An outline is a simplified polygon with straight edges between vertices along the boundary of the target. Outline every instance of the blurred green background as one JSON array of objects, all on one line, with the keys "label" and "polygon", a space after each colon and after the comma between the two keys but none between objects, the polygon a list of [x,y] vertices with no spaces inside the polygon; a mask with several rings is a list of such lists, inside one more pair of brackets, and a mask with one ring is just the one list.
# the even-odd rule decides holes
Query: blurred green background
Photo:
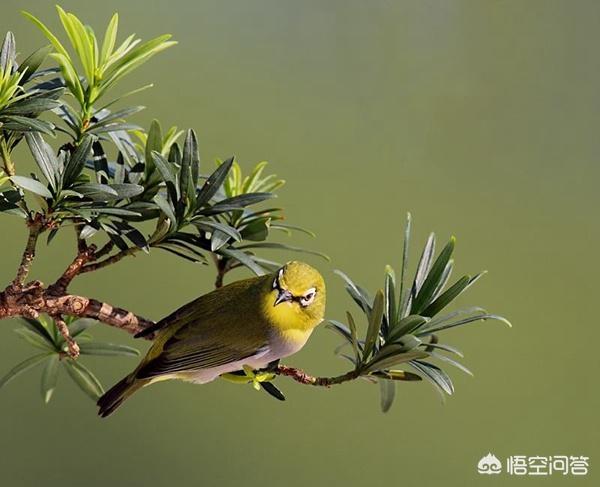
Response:
[{"label": "blurred green background", "polygon": [[[160,384],[139,393],[110,420],[97,419],[94,405],[64,377],[50,405],[44,408],[38,391],[39,370],[21,377],[0,392],[0,483],[7,486],[208,485],[426,485],[507,484],[519,480],[505,474],[486,479],[476,473],[477,460],[490,451],[503,458],[509,455],[590,455],[591,471],[587,478],[527,478],[526,485],[592,484],[600,448],[598,371],[600,359],[593,346],[600,338],[594,294],[598,289],[600,118],[599,2],[592,1],[212,1],[171,0],[167,2],[66,0],[61,3],[101,31],[114,10],[121,14],[121,35],[132,31],[145,38],[169,31],[181,44],[153,59],[119,87],[121,91],[153,81],[155,88],[128,101],[149,106],[135,121],[147,126],[152,118],[198,130],[204,167],[212,168],[212,159],[235,154],[246,169],[259,160],[271,160],[271,169],[289,181],[277,201],[287,209],[288,221],[314,229],[319,239],[298,237],[289,242],[320,249],[332,256],[332,264],[308,258],[324,272],[329,288],[328,318],[339,318],[353,305],[332,270],[339,267],[372,291],[381,285],[385,263],[399,266],[404,214],[410,209],[419,246],[432,229],[442,238],[458,235],[457,271],[465,273],[487,268],[490,273],[460,301],[464,305],[478,304],[510,318],[513,330],[491,321],[448,333],[445,341],[463,348],[474,379],[451,370],[458,391],[443,406],[428,383],[399,384],[396,404],[386,416],[379,412],[378,388],[361,381],[322,391],[278,379],[289,400],[282,404],[249,388],[218,382],[201,387],[177,382]],[[212,287],[213,271],[157,251],[79,279],[73,289],[157,319]],[[14,30],[21,54],[45,43],[41,35],[18,14],[25,8],[58,30],[53,1],[3,0],[0,10],[0,32]],[[286,362],[323,376],[344,370],[345,364],[331,354],[338,338],[320,327],[304,350]],[[25,237],[21,221],[2,216],[0,283],[11,280]],[[73,256],[72,240],[64,237],[40,251],[34,276],[49,282]],[[0,328],[0,374],[32,351],[12,331],[17,323],[5,321]],[[136,359],[87,359],[107,387],[135,366]],[[120,331],[99,325],[92,329],[99,338],[146,347]],[[293,256],[272,250],[271,256],[282,261]]]}]

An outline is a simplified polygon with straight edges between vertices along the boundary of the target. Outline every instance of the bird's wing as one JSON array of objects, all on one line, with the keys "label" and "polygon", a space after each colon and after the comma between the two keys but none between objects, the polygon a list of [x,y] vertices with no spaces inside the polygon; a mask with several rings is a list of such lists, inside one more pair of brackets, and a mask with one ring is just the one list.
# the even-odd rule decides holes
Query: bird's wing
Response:
[{"label": "bird's wing", "polygon": [[161,321],[164,326],[137,372],[136,376],[140,378],[148,378],[180,372],[212,368],[239,361],[258,354],[268,345],[269,338],[268,327],[259,305],[262,287],[261,277],[238,281],[205,295],[182,307]]},{"label": "bird's wing", "polygon": [[265,350],[268,343],[266,334],[258,333],[237,335],[235,343],[224,332],[223,323],[215,323],[204,326],[185,325],[166,341],[159,355],[145,364],[135,375],[139,378],[148,378],[180,372],[212,368],[239,361],[259,354]]}]

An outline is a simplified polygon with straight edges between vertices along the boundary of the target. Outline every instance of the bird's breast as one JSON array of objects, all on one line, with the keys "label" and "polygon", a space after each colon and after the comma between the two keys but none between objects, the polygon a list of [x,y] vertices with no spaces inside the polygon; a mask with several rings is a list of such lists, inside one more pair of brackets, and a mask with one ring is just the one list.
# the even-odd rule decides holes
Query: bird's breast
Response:
[{"label": "bird's breast", "polygon": [[306,343],[312,332],[312,329],[308,330],[292,329],[287,329],[285,330],[277,330],[272,333],[270,344],[271,353],[270,354],[273,358],[273,360],[286,357],[299,351]]}]

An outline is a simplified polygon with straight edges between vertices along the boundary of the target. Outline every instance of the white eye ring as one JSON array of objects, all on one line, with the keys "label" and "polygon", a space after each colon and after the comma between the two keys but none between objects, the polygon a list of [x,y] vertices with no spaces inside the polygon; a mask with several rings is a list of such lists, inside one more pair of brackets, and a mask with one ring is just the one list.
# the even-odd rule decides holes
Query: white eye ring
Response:
[{"label": "white eye ring", "polygon": [[303,306],[307,306],[311,304],[314,300],[316,295],[316,289],[314,288],[310,288],[305,295],[300,298],[300,304]]},{"label": "white eye ring", "polygon": [[278,273],[273,282],[272,287],[274,289],[276,289],[280,287],[280,282],[284,272],[283,268],[281,268]]}]

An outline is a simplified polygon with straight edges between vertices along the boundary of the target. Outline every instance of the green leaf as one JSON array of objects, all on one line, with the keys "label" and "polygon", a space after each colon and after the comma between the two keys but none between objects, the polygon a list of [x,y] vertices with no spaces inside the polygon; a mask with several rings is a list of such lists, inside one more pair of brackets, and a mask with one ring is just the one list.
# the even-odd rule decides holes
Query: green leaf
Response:
[{"label": "green leaf", "polygon": [[35,355],[23,361],[16,365],[0,379],[0,389],[21,374],[39,364],[43,361],[47,359],[52,354],[47,352]]},{"label": "green leaf", "polygon": [[93,342],[81,344],[80,349],[81,354],[86,355],[118,356],[139,356],[140,352],[135,348],[123,345],[103,342]]},{"label": "green leaf", "polygon": [[16,131],[18,132],[35,133],[40,132],[49,135],[54,135],[54,125],[46,121],[19,115],[7,115],[2,115],[2,127],[6,130]]},{"label": "green leaf", "polygon": [[58,162],[51,147],[47,144],[39,133],[35,132],[29,132],[24,135],[33,156],[45,177],[54,191],[57,191]]},{"label": "green leaf", "polygon": [[372,304],[369,296],[344,273],[340,270],[336,269],[334,273],[341,277],[346,283],[346,289],[348,292],[367,315],[371,312]]},{"label": "green leaf", "polygon": [[183,163],[191,168],[192,183],[195,187],[198,183],[200,159],[197,137],[194,130],[191,129],[187,131],[183,149]]},{"label": "green leaf", "polygon": [[505,318],[501,316],[492,314],[485,314],[464,318],[464,319],[449,323],[436,325],[437,326],[429,326],[425,327],[418,332],[416,336],[425,336],[443,330],[451,328],[478,321],[494,320],[502,322],[506,324],[510,327],[513,325]]},{"label": "green leaf", "polygon": [[467,275],[461,278],[424,309],[421,314],[425,316],[434,316],[443,309],[467,289],[473,282],[471,277]]},{"label": "green leaf", "polygon": [[247,193],[249,194],[244,194],[225,199],[218,202],[209,209],[209,213],[216,213],[235,210],[243,208],[247,206],[253,205],[275,197],[274,193]]},{"label": "green leaf", "polygon": [[229,158],[216,169],[205,182],[201,189],[197,195],[196,208],[199,209],[206,205],[213,197],[225,181],[233,163],[234,158]]},{"label": "green leaf", "polygon": [[100,54],[99,65],[104,65],[108,58],[112,53],[115,45],[118,28],[118,13],[115,13],[112,17],[107,27],[102,45],[101,53]]},{"label": "green leaf", "polygon": [[392,405],[394,401],[396,390],[396,386],[394,382],[390,380],[383,379],[379,379],[380,393],[380,406],[383,413],[388,412]]},{"label": "green leaf", "polygon": [[254,261],[252,257],[243,251],[229,247],[230,248],[223,248],[219,249],[218,253],[234,259],[241,263],[253,272],[258,276],[265,275],[265,270],[261,266]]},{"label": "green leaf", "polygon": [[105,392],[101,384],[92,372],[79,362],[71,359],[67,359],[62,362],[71,378],[79,387],[82,391],[95,401]]},{"label": "green leaf", "polygon": [[415,298],[418,294],[425,279],[429,271],[431,263],[435,250],[435,236],[432,232],[429,236],[419,261],[411,290],[411,306],[410,310],[412,314],[412,302],[414,302]]},{"label": "green leaf", "polygon": [[382,291],[378,290],[373,303],[373,309],[369,317],[369,322],[365,342],[363,359],[366,360],[374,353],[379,336],[380,329],[382,324],[384,309],[384,295]]},{"label": "green leaf", "polygon": [[396,324],[397,319],[395,290],[396,286],[396,282],[394,270],[390,266],[386,266],[385,273],[385,313],[386,319],[389,329],[393,328]]},{"label": "green leaf", "polygon": [[11,68],[16,65],[16,60],[15,41],[14,36],[12,32],[8,31],[5,36],[2,46],[0,50],[0,71],[8,72],[10,67]]},{"label": "green leaf", "polygon": [[114,183],[109,185],[117,194],[121,198],[132,198],[141,194],[144,192],[144,187],[140,185],[136,184],[128,183]]},{"label": "green leaf", "polygon": [[52,344],[50,344],[46,338],[39,335],[38,333],[26,328],[20,328],[15,330],[14,332],[30,344],[35,347],[45,351],[49,351],[53,352],[57,351],[55,346]]},{"label": "green leaf", "polygon": [[93,137],[89,135],[85,135],[76,149],[70,156],[66,164],[62,179],[65,186],[70,186],[76,180],[83,170],[90,154],[93,141]]},{"label": "green leaf", "polygon": [[92,326],[98,323],[97,321],[89,318],[80,318],[75,320],[69,324],[69,331],[71,336],[75,338],[82,333]]},{"label": "green leaf", "polygon": [[[426,348],[426,350],[431,348],[443,350],[448,352],[453,353],[462,358],[464,357],[463,353],[461,351],[454,347],[448,345],[436,343],[421,343],[421,347],[422,346]],[[432,353],[431,351],[427,353]]]},{"label": "green leaf", "polygon": [[432,352],[429,352],[431,356],[438,359],[442,361],[450,364],[467,374],[473,377],[473,373],[466,367],[460,363],[442,354],[431,351]]},{"label": "green leaf", "polygon": [[402,261],[399,292],[398,321],[408,315],[409,290],[405,284],[407,277],[408,262],[411,228],[411,214],[407,213],[406,225],[405,226]]},{"label": "green leaf", "polygon": [[57,353],[51,355],[48,359],[41,378],[41,392],[43,400],[47,404],[50,400],[56,387],[58,375],[59,356]]},{"label": "green leaf", "polygon": [[36,333],[46,340],[49,345],[53,347],[55,346],[54,340],[50,332],[46,326],[38,319],[26,318],[21,318],[21,322],[23,326]]},{"label": "green leaf", "polygon": [[239,232],[234,228],[228,225],[214,221],[204,220],[192,220],[192,223],[198,228],[205,231],[213,232],[217,230],[227,235],[232,238],[236,241],[241,241],[242,238]]},{"label": "green leaf", "polygon": [[361,346],[359,343],[357,335],[357,329],[356,324],[350,312],[346,312],[347,319],[349,327],[350,333],[351,343],[355,357],[356,364],[360,364],[362,362],[361,355]]},{"label": "green leaf", "polygon": [[170,226],[173,227],[177,223],[177,219],[173,208],[171,204],[165,197],[160,194],[156,194],[153,198],[153,200],[160,209],[171,222]]},{"label": "green leaf", "polygon": [[28,81],[31,77],[38,69],[52,50],[52,46],[48,45],[35,51],[22,62],[19,67],[19,72],[24,74],[21,80],[22,84]]},{"label": "green leaf", "polygon": [[386,341],[392,342],[405,335],[413,332],[418,329],[429,321],[428,318],[418,315],[409,315],[401,320],[398,324],[397,327],[391,330],[387,338],[386,336]]},{"label": "green leaf", "polygon": [[378,370],[384,370],[398,365],[402,363],[407,363],[418,359],[425,358],[429,356],[427,352],[416,350],[412,350],[407,352],[387,355],[380,357],[376,357],[363,369],[364,373],[369,373]]},{"label": "green leaf", "polygon": [[451,380],[447,374],[438,367],[430,363],[419,360],[410,361],[410,365],[423,374],[423,376],[431,382],[439,390],[445,392],[449,395],[453,395],[454,388]]},{"label": "green leaf", "polygon": [[107,201],[117,199],[121,198],[120,197],[116,190],[107,184],[91,183],[75,185],[73,189],[86,197],[91,199],[95,201]]},{"label": "green leaf", "polygon": [[154,170],[154,161],[152,153],[154,151],[161,153],[162,149],[162,141],[163,139],[161,125],[155,118],[151,123],[147,136],[145,151],[146,171],[146,175],[149,176]]},{"label": "green leaf", "polygon": [[430,303],[439,284],[443,277],[444,272],[454,250],[455,242],[455,237],[451,237],[449,241],[441,252],[428,273],[418,293],[412,302],[411,311],[412,314],[418,314]]},{"label": "green leaf", "polygon": [[45,185],[31,178],[26,177],[22,176],[11,176],[10,179],[18,186],[24,189],[32,192],[36,194],[45,198],[51,199],[52,195]]},{"label": "green leaf", "polygon": [[[60,101],[49,98],[32,97],[32,96],[12,104],[3,110],[3,114],[12,115],[37,116],[43,112],[55,109],[61,105]],[[53,124],[43,123],[44,127],[41,131],[50,135],[54,134],[52,133]],[[31,123],[32,119],[26,119],[24,123]],[[34,130],[38,130],[35,126],[31,126]],[[33,120],[33,122],[41,122],[37,120]]]}]

